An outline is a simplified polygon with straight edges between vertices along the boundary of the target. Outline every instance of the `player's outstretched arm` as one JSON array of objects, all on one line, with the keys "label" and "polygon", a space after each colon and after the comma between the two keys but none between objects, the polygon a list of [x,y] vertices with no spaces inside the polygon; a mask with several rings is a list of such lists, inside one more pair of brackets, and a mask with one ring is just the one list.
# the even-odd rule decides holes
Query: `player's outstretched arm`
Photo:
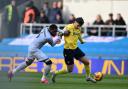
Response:
[{"label": "player's outstretched arm", "polygon": [[82,38],[80,34],[79,39],[80,43],[82,44],[86,43],[85,42]]},{"label": "player's outstretched arm", "polygon": [[56,34],[62,38],[64,31],[64,30],[58,28],[58,34]]},{"label": "player's outstretched arm", "polygon": [[55,45],[60,43],[61,41],[61,37],[57,36],[56,38],[52,39],[53,38],[49,39],[48,38],[48,42],[52,47],[55,46]]},{"label": "player's outstretched arm", "polygon": [[59,29],[58,30],[58,36],[62,37],[64,35],[65,36],[69,36],[70,32],[70,31],[65,28],[63,30]]}]

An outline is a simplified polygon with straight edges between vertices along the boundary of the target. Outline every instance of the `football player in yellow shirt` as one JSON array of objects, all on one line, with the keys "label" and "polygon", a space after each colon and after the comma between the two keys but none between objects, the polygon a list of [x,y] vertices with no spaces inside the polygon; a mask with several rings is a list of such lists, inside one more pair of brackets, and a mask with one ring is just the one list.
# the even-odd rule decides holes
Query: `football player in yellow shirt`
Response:
[{"label": "football player in yellow shirt", "polygon": [[84,21],[82,17],[79,17],[75,19],[74,23],[70,24],[69,24],[66,26],[65,26],[63,34],[64,36],[64,41],[65,41],[63,53],[66,65],[67,65],[67,69],[63,69],[58,71],[55,71],[52,75],[52,81],[55,82],[55,77],[60,74],[72,73],[71,72],[73,71],[74,65],[74,58],[78,60],[84,64],[85,65],[86,75],[86,81],[90,81],[94,83],[96,83],[96,80],[91,77],[90,74],[90,68],[89,64],[90,64],[88,59],[86,58],[84,53],[80,50],[77,44],[78,40],[81,42],[82,45],[84,42],[81,37],[81,27],[84,23]]}]

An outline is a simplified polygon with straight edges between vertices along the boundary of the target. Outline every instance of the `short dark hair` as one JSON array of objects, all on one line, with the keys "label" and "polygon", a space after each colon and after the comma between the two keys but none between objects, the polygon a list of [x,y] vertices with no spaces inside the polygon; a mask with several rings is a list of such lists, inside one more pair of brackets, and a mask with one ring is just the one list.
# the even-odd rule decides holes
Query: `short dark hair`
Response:
[{"label": "short dark hair", "polygon": [[51,24],[49,27],[49,31],[52,36],[56,36],[57,34],[57,30],[58,30],[56,25],[55,24]]},{"label": "short dark hair", "polygon": [[109,17],[110,15],[112,18],[113,14],[114,13],[109,13]]},{"label": "short dark hair", "polygon": [[74,20],[79,23],[79,24],[81,27],[84,23],[84,21],[82,17],[79,17]]},{"label": "short dark hair", "polygon": [[57,26],[55,24],[51,24],[49,28],[52,29],[57,29]]}]

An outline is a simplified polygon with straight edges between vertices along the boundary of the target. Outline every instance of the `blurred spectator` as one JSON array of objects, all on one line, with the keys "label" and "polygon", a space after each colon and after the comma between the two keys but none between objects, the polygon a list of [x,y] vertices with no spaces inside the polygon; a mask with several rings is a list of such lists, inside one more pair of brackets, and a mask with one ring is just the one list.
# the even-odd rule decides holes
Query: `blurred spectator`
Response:
[{"label": "blurred spectator", "polygon": [[[93,25],[104,25],[104,21],[102,19],[101,15],[97,15],[96,18],[96,19],[93,23]],[[92,35],[97,36],[98,34],[98,27],[94,27],[96,28],[88,28],[88,32],[86,32],[90,35]],[[101,33],[102,35],[103,28],[100,30],[102,30]]]},{"label": "blurred spectator", "polygon": [[93,23],[93,25],[104,25],[104,22],[101,16],[102,15],[98,15],[97,14],[96,19]]},{"label": "blurred spectator", "polygon": [[57,6],[57,2],[53,2],[52,4],[52,8],[50,10],[49,19],[50,23],[55,23],[57,13],[58,14],[62,15],[60,14],[62,13],[58,10]]},{"label": "blurred spectator", "polygon": [[31,8],[31,3],[30,2],[27,6],[26,4],[25,10],[23,14],[23,22],[26,23],[31,23],[35,22],[35,12],[33,8]]},{"label": "blurred spectator", "polygon": [[58,24],[64,24],[64,22],[61,15],[59,14],[57,14],[56,17],[55,23]]},{"label": "blurred spectator", "polygon": [[57,7],[61,10],[63,9],[63,5],[62,1],[58,1],[57,3]]},{"label": "blurred spectator", "polygon": [[38,22],[40,17],[40,12],[36,6],[35,6],[33,1],[29,1],[31,2],[29,3],[32,9],[34,10],[35,14],[35,22]]},{"label": "blurred spectator", "polygon": [[48,17],[45,15],[45,11],[41,11],[40,16],[40,21],[38,22],[43,23],[49,23]]},{"label": "blurred spectator", "polygon": [[[108,15],[109,19],[107,21],[106,19],[105,25],[114,25],[115,23],[115,22],[113,18],[113,13],[109,13]],[[112,28],[111,27],[107,27],[106,29],[105,27],[106,31],[104,34],[107,36],[112,36]]]},{"label": "blurred spectator", "polygon": [[14,0],[12,0],[9,5],[8,4],[5,8],[5,11],[3,15],[4,19],[3,17],[4,23],[3,21],[4,24],[3,25],[5,29],[3,33],[3,36],[6,37],[17,37],[19,34],[18,26],[19,24],[19,17],[17,8],[16,3],[16,1]]},{"label": "blurred spectator", "polygon": [[[115,25],[126,25],[126,24],[124,20],[120,13],[119,14],[118,12],[117,17],[115,21]],[[118,36],[126,36],[126,28],[117,28],[115,29],[116,31],[115,35]]]},{"label": "blurred spectator", "polygon": [[74,14],[70,14],[68,22],[69,24],[74,22],[75,21],[75,17]]},{"label": "blurred spectator", "polygon": [[42,11],[43,10],[44,11],[46,16],[49,17],[49,12],[50,10],[48,2],[45,2],[42,7],[41,10]]},{"label": "blurred spectator", "polygon": [[63,5],[62,1],[58,1],[57,4],[58,12],[59,10],[61,17],[62,15]]},{"label": "blurred spectator", "polygon": [[[33,8],[30,7],[32,6],[31,3],[30,3],[26,5],[25,10],[23,14],[23,23],[34,23],[35,21],[35,12]],[[25,32],[26,34],[30,34],[30,27],[28,26],[25,27]],[[34,32],[32,33],[35,33],[35,29]]]},{"label": "blurred spectator", "polygon": [[114,25],[115,23],[114,19],[113,18],[113,13],[111,13],[107,16],[109,16],[109,19],[104,23],[107,25]]}]

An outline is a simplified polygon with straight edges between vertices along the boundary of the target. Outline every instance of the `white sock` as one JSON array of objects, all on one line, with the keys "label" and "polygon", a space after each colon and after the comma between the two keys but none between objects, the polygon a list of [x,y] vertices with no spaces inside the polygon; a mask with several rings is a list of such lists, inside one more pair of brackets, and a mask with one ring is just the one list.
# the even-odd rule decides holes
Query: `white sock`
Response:
[{"label": "white sock", "polygon": [[43,79],[46,78],[49,73],[51,69],[51,65],[46,65],[44,69],[44,72],[41,80],[45,80]]},{"label": "white sock", "polygon": [[21,64],[14,69],[13,69],[12,73],[14,74],[19,71],[25,69],[27,66],[26,62],[22,62]]}]

